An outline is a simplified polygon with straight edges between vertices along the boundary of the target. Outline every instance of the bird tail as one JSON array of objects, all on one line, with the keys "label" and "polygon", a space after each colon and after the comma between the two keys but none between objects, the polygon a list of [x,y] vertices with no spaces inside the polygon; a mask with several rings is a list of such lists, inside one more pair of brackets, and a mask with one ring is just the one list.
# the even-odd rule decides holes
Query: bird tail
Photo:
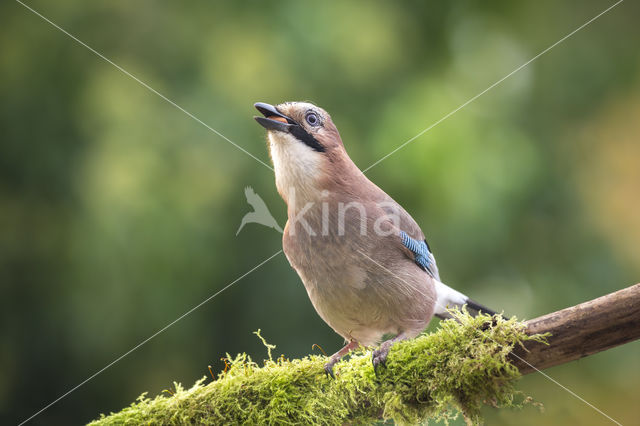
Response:
[{"label": "bird tail", "polygon": [[435,281],[435,285],[437,298],[434,313],[439,319],[448,319],[453,317],[448,309],[455,307],[461,308],[462,306],[466,305],[469,312],[475,317],[481,313],[491,315],[495,315],[499,313],[469,298],[469,297],[438,281]]},{"label": "bird tail", "polygon": [[481,313],[486,314],[493,316],[497,314],[499,314],[498,313],[488,308],[469,298],[468,297],[466,304],[469,310],[476,316]]}]

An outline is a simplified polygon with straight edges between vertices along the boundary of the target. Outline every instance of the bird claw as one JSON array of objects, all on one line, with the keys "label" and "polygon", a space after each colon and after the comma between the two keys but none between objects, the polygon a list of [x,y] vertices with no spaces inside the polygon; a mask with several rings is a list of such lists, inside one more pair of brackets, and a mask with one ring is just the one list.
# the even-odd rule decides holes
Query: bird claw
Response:
[{"label": "bird claw", "polygon": [[383,346],[379,349],[373,351],[372,356],[372,363],[377,377],[378,374],[379,366],[386,367],[387,358],[389,351],[388,347]]},{"label": "bird claw", "polygon": [[333,379],[335,379],[335,375],[333,371],[334,362],[329,362],[324,365],[324,367],[325,373]]}]

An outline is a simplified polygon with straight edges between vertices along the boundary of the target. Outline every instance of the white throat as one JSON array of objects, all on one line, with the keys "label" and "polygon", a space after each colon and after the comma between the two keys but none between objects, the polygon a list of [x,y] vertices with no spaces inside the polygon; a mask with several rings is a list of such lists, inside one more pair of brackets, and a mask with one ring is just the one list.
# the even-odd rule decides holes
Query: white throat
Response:
[{"label": "white throat", "polygon": [[278,190],[284,200],[288,202],[288,196],[293,190],[297,200],[313,200],[320,191],[317,183],[322,174],[321,165],[324,160],[323,154],[312,149],[289,134],[280,132],[269,132],[268,137],[271,156],[274,165],[276,184]]}]

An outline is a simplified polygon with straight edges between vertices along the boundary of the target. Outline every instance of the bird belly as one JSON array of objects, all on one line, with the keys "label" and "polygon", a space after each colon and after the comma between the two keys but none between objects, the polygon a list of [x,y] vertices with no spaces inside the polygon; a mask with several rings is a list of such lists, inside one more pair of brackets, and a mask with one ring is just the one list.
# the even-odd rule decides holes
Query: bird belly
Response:
[{"label": "bird belly", "polygon": [[384,334],[404,332],[411,337],[421,332],[428,324],[432,316],[435,302],[435,292],[430,277],[411,262],[407,261],[400,256],[396,259],[371,259],[387,265],[385,270],[380,270],[365,257],[353,255],[353,247],[342,247],[334,242],[329,250],[324,250],[322,244],[309,245],[293,250],[291,244],[284,246],[288,259],[303,281],[311,302],[321,318],[339,334],[349,341],[356,341],[365,346],[370,346],[380,341]]}]

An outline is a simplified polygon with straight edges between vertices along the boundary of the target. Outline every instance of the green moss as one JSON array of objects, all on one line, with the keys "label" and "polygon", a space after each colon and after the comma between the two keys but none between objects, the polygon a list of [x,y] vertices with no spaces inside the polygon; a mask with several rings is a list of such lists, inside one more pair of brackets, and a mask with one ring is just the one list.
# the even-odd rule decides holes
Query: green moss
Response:
[{"label": "green moss", "polygon": [[310,423],[319,424],[368,423],[379,418],[413,424],[431,419],[448,421],[462,414],[468,423],[481,423],[480,410],[483,405],[499,407],[518,407],[531,400],[515,389],[514,382],[519,376],[518,369],[509,363],[508,354],[514,346],[531,339],[542,340],[542,336],[526,336],[523,324],[514,320],[495,319],[494,325],[482,330],[491,317],[483,316],[473,318],[465,312],[454,312],[457,320],[443,321],[437,331],[393,346],[385,369],[381,369],[377,378],[372,368],[370,351],[363,349],[335,366],[336,380],[324,375],[325,357],[312,355],[302,359],[288,360],[283,358],[271,359],[272,347],[257,333],[269,350],[269,358],[261,367],[244,353],[229,359],[229,368],[214,381],[205,384],[206,376],[188,390],[175,382],[175,394],[148,398],[143,394],[130,406],[117,413],[101,417],[91,425],[166,424],[289,424]]}]

